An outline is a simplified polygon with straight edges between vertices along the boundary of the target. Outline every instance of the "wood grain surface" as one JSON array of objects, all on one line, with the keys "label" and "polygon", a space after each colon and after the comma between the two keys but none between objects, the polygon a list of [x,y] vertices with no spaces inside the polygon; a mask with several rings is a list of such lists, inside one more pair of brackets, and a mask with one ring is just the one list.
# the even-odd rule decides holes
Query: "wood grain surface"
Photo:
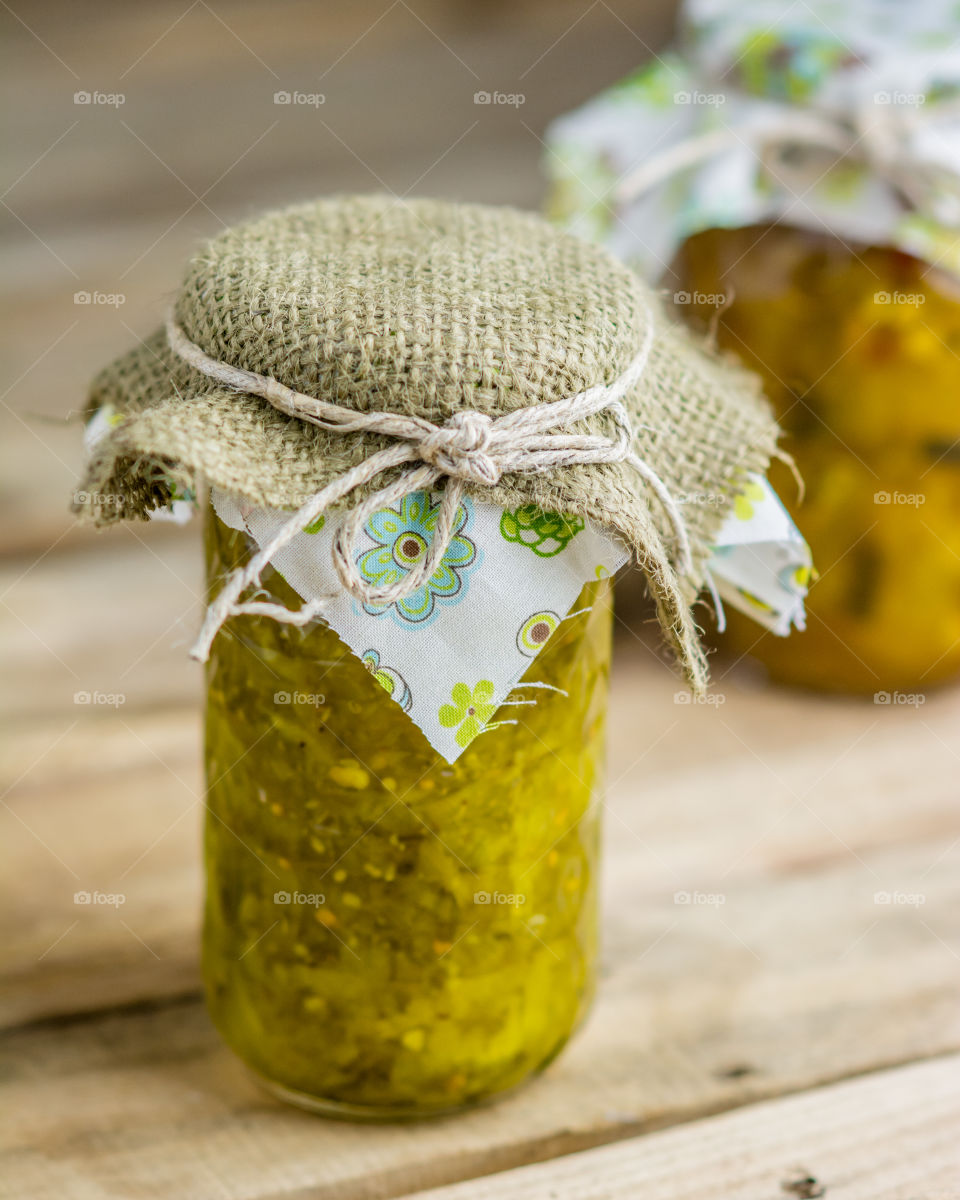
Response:
[{"label": "wood grain surface", "polygon": [[[416,1126],[360,1127],[329,1123],[283,1107],[260,1091],[215,1037],[200,1000],[197,945],[201,891],[200,671],[185,656],[202,607],[198,531],[153,524],[99,534],[73,528],[67,509],[81,459],[76,415],[91,371],[153,329],[196,241],[256,209],[332,191],[381,189],[537,206],[542,196],[541,137],[546,122],[628,71],[667,38],[670,4],[375,2],[107,3],[0,5],[5,112],[0,211],[0,455],[0,772],[0,1112],[0,1196],[18,1199],[347,1200],[416,1195],[433,1200],[708,1196],[789,1200],[792,1169],[804,1167],[839,1200],[956,1200],[960,1029],[960,693],[930,693],[918,706],[885,706],[773,690],[745,663],[716,665],[713,702],[689,704],[639,617],[619,622],[611,717],[602,989],[592,1017],[565,1054],[526,1089],[463,1117]],[[474,105],[475,90],[525,94],[517,107]],[[322,105],[275,105],[274,92],[324,93]],[[124,94],[123,104],[74,104],[76,91]],[[123,897],[114,905],[76,902],[87,891]],[[78,304],[77,292],[123,297],[122,302]]]},{"label": "wood grain surface", "polygon": [[728,1200],[827,1196],[839,1200],[956,1200],[960,1175],[960,1058],[949,1057],[933,1062],[887,1071],[791,1097],[754,1105],[737,1112],[691,1123],[687,1126],[506,1173],[417,1194],[417,1200],[515,1200],[631,1200],[639,1195],[655,1200],[716,1195]]}]

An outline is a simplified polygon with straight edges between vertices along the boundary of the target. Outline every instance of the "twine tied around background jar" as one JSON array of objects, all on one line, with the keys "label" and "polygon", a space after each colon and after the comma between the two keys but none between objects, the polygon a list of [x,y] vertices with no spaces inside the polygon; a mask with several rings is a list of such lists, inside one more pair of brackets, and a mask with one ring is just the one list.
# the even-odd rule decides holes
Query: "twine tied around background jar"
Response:
[{"label": "twine tied around background jar", "polygon": [[[617,185],[614,195],[619,204],[630,204],[679,173],[704,164],[726,152],[746,147],[752,150],[759,162],[778,183],[785,165],[782,156],[797,147],[835,154],[837,161],[850,161],[861,165],[900,194],[913,209],[935,211],[938,219],[949,225],[960,225],[960,168],[945,161],[931,157],[920,136],[944,118],[955,120],[960,114],[960,103],[947,101],[930,106],[930,114],[919,111],[904,113],[892,105],[881,108],[860,103],[847,111],[812,110],[765,100],[762,111],[737,123],[692,134],[646,158]],[[781,156],[776,163],[771,161],[771,151]]]},{"label": "twine tied around background jar", "polygon": [[[332,561],[342,587],[365,605],[388,605],[406,597],[427,582],[440,566],[454,531],[465,485],[494,487],[505,473],[536,474],[564,466],[625,462],[645,480],[661,502],[675,533],[681,574],[692,572],[692,557],[686,526],[677,503],[659,476],[632,450],[633,430],[621,398],[638,383],[646,366],[654,340],[653,321],[648,322],[640,350],[618,378],[557,401],[527,406],[495,418],[473,410],[456,411],[443,426],[420,417],[390,412],[361,412],[298,392],[272,378],[213,359],[189,339],[171,316],[165,325],[170,349],[193,369],[233,389],[258,396],[283,413],[333,432],[382,434],[396,439],[396,444],[376,452],[309,497],[243,567],[233,571],[209,609],[190,656],[205,662],[217,631],[229,617],[242,614],[267,616],[287,624],[304,625],[317,617],[336,592],[314,597],[295,612],[275,603],[239,600],[246,588],[256,585],[275,555],[304,528],[352,491],[390,469],[413,463],[392,482],[368,496],[347,512],[333,540]],[[421,561],[402,578],[384,587],[376,587],[361,576],[356,561],[357,546],[365,524],[375,513],[420,490],[427,490],[446,479],[433,537]],[[605,411],[613,418],[614,436],[558,431]]]}]

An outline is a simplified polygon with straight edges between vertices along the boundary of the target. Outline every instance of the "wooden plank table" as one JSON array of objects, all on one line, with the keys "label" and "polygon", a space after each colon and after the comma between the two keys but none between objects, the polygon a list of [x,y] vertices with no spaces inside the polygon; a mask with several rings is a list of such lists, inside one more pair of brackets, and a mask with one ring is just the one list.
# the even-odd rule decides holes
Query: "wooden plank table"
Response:
[{"label": "wooden plank table", "polygon": [[[200,673],[184,652],[200,611],[201,566],[196,532],[155,525],[97,535],[72,529],[64,508],[79,466],[77,431],[56,422],[80,405],[88,372],[153,326],[193,239],[220,227],[203,205],[188,207],[276,116],[263,89],[316,87],[316,61],[334,62],[321,155],[305,162],[306,113],[289,114],[206,199],[226,219],[283,198],[370,184],[372,171],[399,192],[452,146],[416,191],[537,203],[537,134],[546,119],[616,77],[662,40],[670,13],[527,4],[479,17],[452,4],[363,6],[320,25],[312,7],[290,1],[280,6],[107,6],[95,17],[55,4],[7,18],[5,86],[23,117],[4,156],[12,215],[2,231],[8,266],[0,286],[5,354],[0,591],[3,889],[0,917],[0,1197],[39,1200],[176,1197],[180,1200],[365,1200],[416,1195],[420,1200],[686,1198],[770,1200],[825,1194],[838,1200],[956,1200],[960,1195],[960,929],[959,692],[931,693],[921,707],[884,706],[775,691],[745,664],[716,666],[716,704],[677,703],[678,685],[642,629],[618,627],[607,804],[603,975],[594,1014],[563,1056],[527,1088],[465,1116],[413,1126],[360,1127],[328,1122],[282,1106],[259,1090],[215,1037],[200,1000],[197,956],[202,788],[199,764]],[[494,114],[457,142],[477,114],[456,89],[473,82],[457,55],[490,87],[530,93],[526,112]],[[74,89],[121,90],[120,74],[143,53],[126,77],[126,113],[84,112],[72,133]],[[71,294],[80,287],[127,292],[122,309],[76,308]],[[397,63],[395,112],[370,97],[391,63]],[[123,895],[118,907],[75,903],[84,890]],[[451,103],[430,108],[424,78],[435,77]]]}]

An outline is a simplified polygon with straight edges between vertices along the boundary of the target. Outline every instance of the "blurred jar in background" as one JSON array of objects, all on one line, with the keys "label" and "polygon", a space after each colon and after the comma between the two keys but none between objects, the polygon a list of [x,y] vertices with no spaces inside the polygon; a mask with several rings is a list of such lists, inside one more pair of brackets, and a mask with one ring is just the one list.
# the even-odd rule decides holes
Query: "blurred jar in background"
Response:
[{"label": "blurred jar in background", "polygon": [[948,276],[891,247],[850,247],[837,239],[780,225],[698,233],[686,242],[676,263],[682,290],[695,297],[725,293],[730,299],[715,320],[710,305],[689,304],[692,320],[715,327],[718,344],[738,354],[761,374],[806,487],[805,502],[797,503],[784,467],[772,475],[812,548],[820,577],[807,599],[808,628],[787,640],[763,633],[734,610],[729,613],[725,644],[737,654],[747,650],[765,663],[775,678],[816,687],[857,691],[916,690],[955,674],[960,668],[960,428],[960,286]]},{"label": "blurred jar in background", "polygon": [[770,475],[812,549],[819,576],[807,599],[808,629],[781,640],[732,610],[721,643],[733,656],[752,655],[778,680],[822,689],[869,693],[918,690],[960,673],[960,109],[960,59],[945,47],[960,35],[955,12],[937,0],[917,7],[863,0],[839,9],[821,0],[773,18],[762,0],[687,0],[683,52],[666,55],[551,127],[552,215],[575,232],[596,238],[673,294],[676,313],[761,374],[806,487],[802,505],[783,466]]}]

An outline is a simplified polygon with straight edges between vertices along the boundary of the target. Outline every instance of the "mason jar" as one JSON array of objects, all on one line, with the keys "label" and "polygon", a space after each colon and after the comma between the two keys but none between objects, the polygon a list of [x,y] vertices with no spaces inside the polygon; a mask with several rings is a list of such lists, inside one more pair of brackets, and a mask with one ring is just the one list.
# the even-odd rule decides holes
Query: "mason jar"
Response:
[{"label": "mason jar", "polygon": [[[588,583],[568,620],[544,619],[523,632],[535,649],[549,639],[529,674],[542,686],[519,690],[452,765],[439,757],[403,710],[402,678],[352,653],[331,629],[318,621],[304,629],[249,615],[231,618],[215,640],[207,668],[204,980],[211,1017],[228,1045],[271,1090],[291,1102],[334,1116],[375,1120],[414,1118],[465,1108],[518,1084],[551,1062],[583,1018],[593,994],[596,965],[599,819],[611,630],[609,582]],[[210,595],[253,552],[246,535],[227,527],[208,507],[205,536]],[[483,682],[453,695],[448,718],[470,735],[493,715]],[[278,572],[267,569],[262,592],[290,608],[300,601]]]},{"label": "mason jar", "polygon": [[[715,331],[717,342],[760,373],[806,487],[802,504],[784,469],[775,467],[771,475],[809,542],[820,577],[809,593],[807,629],[786,639],[762,635],[748,618],[731,612],[725,642],[736,655],[748,652],[762,661],[778,680],[826,689],[871,693],[917,690],[960,674],[960,408],[952,401],[960,381],[960,285],[954,277],[890,246],[853,245],[828,235],[780,224],[704,231],[687,239],[674,266],[680,289],[709,303],[688,305],[687,313]],[[723,297],[719,321],[714,300]]]}]

